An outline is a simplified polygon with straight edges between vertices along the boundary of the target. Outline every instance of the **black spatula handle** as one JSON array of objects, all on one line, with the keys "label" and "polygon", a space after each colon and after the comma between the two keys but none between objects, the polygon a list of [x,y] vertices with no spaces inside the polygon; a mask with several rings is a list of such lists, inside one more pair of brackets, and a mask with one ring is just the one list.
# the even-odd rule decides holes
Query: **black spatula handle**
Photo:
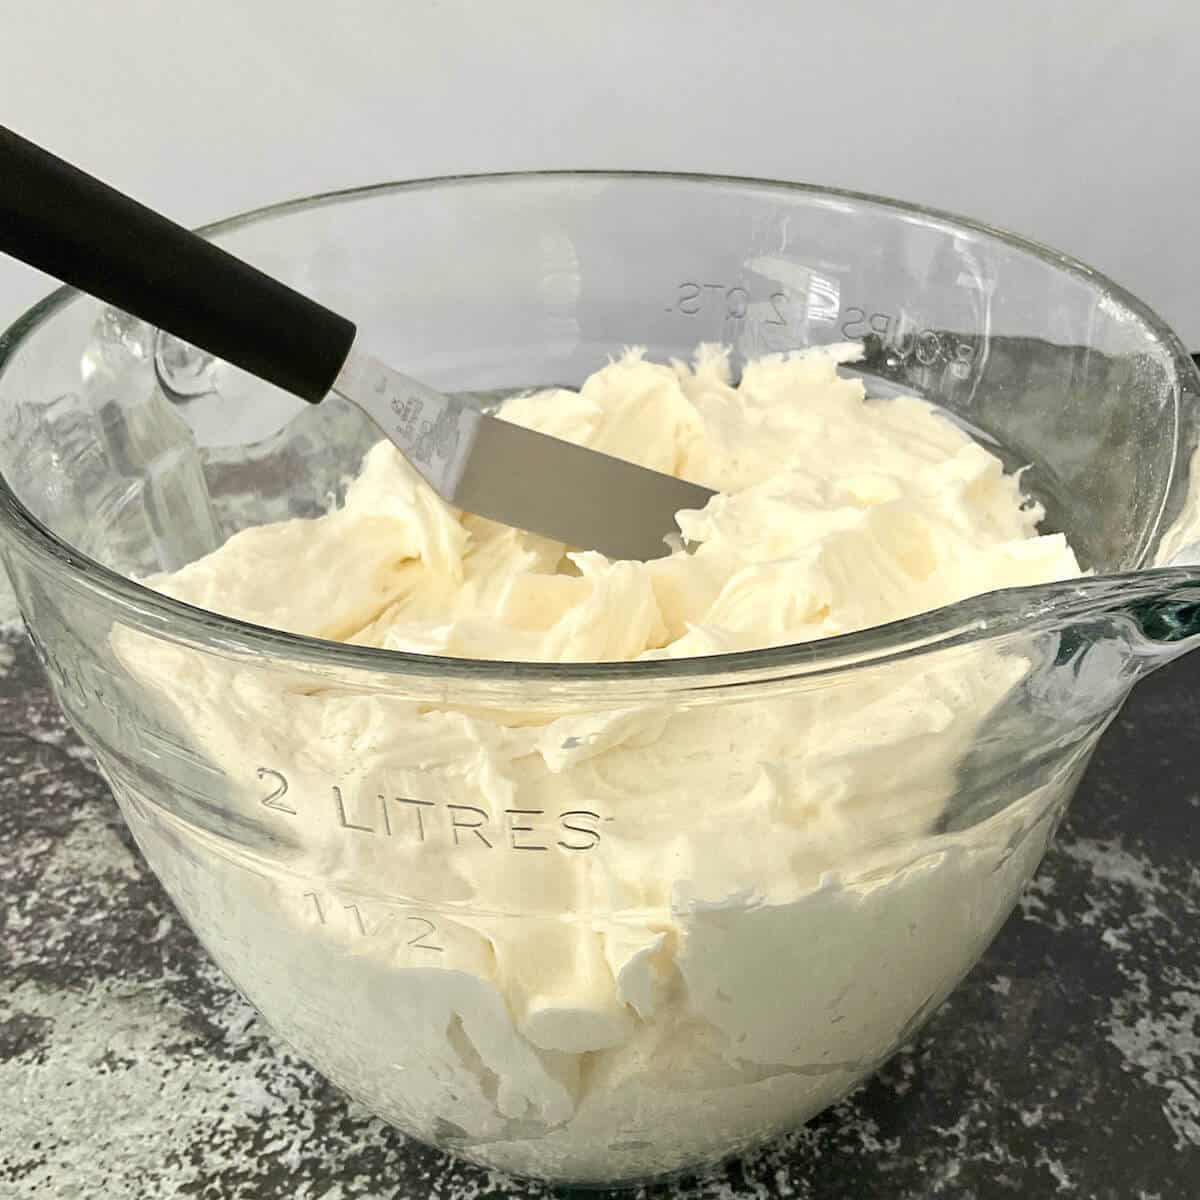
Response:
[{"label": "black spatula handle", "polygon": [[356,327],[352,323],[0,125],[0,250],[315,403],[327,394],[353,342]]}]

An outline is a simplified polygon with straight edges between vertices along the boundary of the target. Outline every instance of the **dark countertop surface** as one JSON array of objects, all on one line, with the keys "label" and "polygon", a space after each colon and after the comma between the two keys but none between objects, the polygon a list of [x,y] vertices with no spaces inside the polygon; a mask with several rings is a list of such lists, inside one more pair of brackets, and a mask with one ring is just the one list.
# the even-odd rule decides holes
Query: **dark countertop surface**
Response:
[{"label": "dark countertop surface", "polygon": [[[1180,1200],[1200,1193],[1200,657],[1194,654],[1143,683],[1103,741],[1055,846],[1006,927],[976,969],[909,1047],[843,1103],[769,1148],[710,1175],[648,1190],[641,1195],[721,1200],[1048,1197]],[[417,1144],[371,1117],[280,1047],[209,962],[138,856],[103,783],[56,708],[27,644],[13,633],[0,636],[0,1198],[337,1200],[430,1196],[452,1200],[548,1194]]]}]

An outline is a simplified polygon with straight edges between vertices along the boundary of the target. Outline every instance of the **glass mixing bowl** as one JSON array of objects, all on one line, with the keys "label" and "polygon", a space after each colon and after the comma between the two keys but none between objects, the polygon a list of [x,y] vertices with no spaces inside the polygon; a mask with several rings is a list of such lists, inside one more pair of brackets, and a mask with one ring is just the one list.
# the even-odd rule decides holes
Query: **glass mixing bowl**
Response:
[{"label": "glass mixing bowl", "polygon": [[358,412],[334,398],[313,409],[90,299],[59,291],[20,320],[0,342],[0,543],[25,620],[66,712],[94,753],[145,856],[202,942],[280,1037],[358,1100],[411,1134],[499,1168],[565,1182],[640,1181],[734,1153],[814,1115],[872,1071],[918,1028],[983,952],[1034,870],[1097,739],[1138,677],[1195,644],[1200,627],[1196,478],[1200,381],[1174,335],[1137,301],[1083,266],[989,228],[879,199],[774,183],[658,175],[546,174],[385,185],[282,205],[212,227],[216,241],[360,321],[361,337],[403,371],[486,404],[533,385],[575,385],[628,343],[661,360],[719,340],[746,357],[820,343],[861,339],[869,391],[925,395],[1016,468],[1092,574],[1080,580],[994,594],[827,642],[683,661],[565,666],[439,659],[322,642],[243,624],[169,600],[134,581],[187,563],[246,526],[325,511],[377,435]]}]

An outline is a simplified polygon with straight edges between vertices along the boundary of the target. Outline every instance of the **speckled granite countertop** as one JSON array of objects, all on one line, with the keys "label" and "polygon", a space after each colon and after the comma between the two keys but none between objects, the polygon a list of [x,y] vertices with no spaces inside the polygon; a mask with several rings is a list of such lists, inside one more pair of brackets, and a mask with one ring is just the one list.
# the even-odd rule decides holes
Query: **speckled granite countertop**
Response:
[{"label": "speckled granite countertop", "polygon": [[[918,1037],[881,1074],[804,1129],[715,1175],[650,1190],[650,1196],[747,1199],[1083,1197],[1111,1200],[1179,1200],[1200,1191],[1200,654],[1145,682],[1107,736],[1052,852],[1009,923],[979,966]],[[272,1041],[253,1013],[212,967],[140,859],[99,776],[63,720],[24,641],[0,633],[0,1197],[139,1199],[188,1196],[216,1200],[337,1200],[433,1196],[451,1200],[548,1194],[418,1145],[367,1115]]]}]

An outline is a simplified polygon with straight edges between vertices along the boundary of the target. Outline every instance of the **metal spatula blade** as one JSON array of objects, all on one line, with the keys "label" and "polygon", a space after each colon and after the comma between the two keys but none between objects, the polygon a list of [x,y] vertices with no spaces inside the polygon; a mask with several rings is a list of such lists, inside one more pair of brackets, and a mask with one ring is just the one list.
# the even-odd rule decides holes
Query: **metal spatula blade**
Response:
[{"label": "metal spatula blade", "polygon": [[355,324],[19,136],[0,125],[0,249],[315,404],[334,390],[366,411],[444,499],[462,509],[613,557],[645,559],[663,555],[679,510],[703,507],[712,494],[707,489],[486,416],[388,367],[355,347]]},{"label": "metal spatula blade", "polygon": [[353,347],[331,389],[364,410],[441,497],[460,509],[619,559],[648,560],[670,552],[664,537],[676,529],[675,516],[681,510],[702,508],[714,494],[704,487],[498,419],[421,384]]}]

